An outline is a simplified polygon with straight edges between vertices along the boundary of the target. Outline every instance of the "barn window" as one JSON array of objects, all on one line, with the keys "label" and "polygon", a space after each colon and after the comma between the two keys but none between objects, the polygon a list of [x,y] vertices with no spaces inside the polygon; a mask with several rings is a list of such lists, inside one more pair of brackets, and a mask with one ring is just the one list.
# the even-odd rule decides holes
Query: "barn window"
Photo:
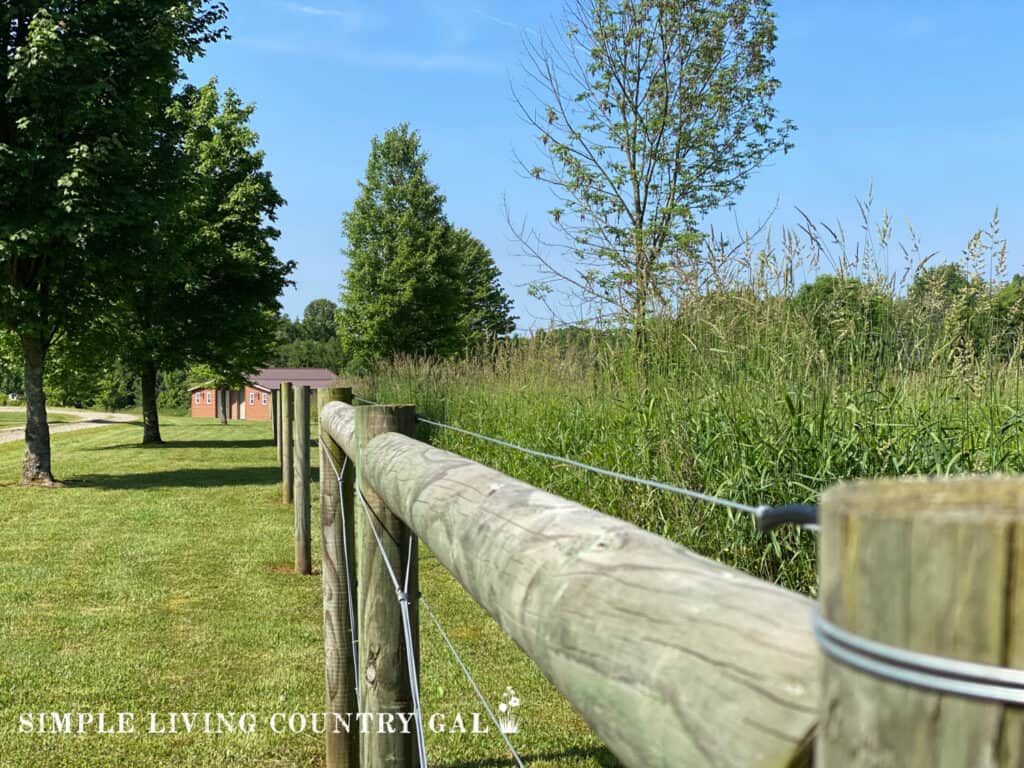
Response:
[{"label": "barn window", "polygon": [[249,405],[255,405],[255,398],[256,396],[254,392],[250,392],[249,395]]},{"label": "barn window", "polygon": [[268,404],[268,394],[265,392],[261,394],[261,404],[265,406],[266,405]]},{"label": "barn window", "polygon": [[206,394],[206,403],[207,405],[212,404],[213,400],[212,399],[212,393],[208,391]]},{"label": "barn window", "polygon": [[202,397],[200,392],[196,392],[195,397],[195,403],[200,405],[202,401]]}]

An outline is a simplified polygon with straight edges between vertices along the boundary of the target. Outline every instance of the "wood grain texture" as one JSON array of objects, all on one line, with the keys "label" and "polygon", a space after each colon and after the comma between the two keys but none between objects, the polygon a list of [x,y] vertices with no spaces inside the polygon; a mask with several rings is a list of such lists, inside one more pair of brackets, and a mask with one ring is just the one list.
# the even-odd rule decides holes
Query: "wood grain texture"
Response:
[{"label": "wood grain texture", "polygon": [[375,438],[361,454],[361,476],[409,526],[567,698],[625,766],[667,767],[808,766],[818,703],[818,651],[810,629],[811,601],[801,596],[716,563],[625,522],[545,492],[479,464],[400,435],[388,434]]},{"label": "wood grain texture", "polygon": [[[320,500],[325,673],[325,710],[328,715],[352,713],[358,710],[355,692],[356,674],[352,656],[351,629],[344,543],[349,543],[349,562],[354,564],[353,540],[353,496],[354,466],[352,462],[345,462],[342,450],[326,431],[322,415],[327,403],[352,400],[352,388],[320,388],[318,392],[318,410],[320,414]],[[324,768],[358,768],[358,730],[351,733],[328,728],[325,734],[326,759]],[[334,468],[341,472],[340,484]],[[357,592],[353,578],[352,595]]]},{"label": "wood grain texture", "polygon": [[330,402],[320,411],[321,428],[326,431],[350,459],[354,459],[355,453],[355,407],[349,403],[341,402]]},{"label": "wood grain texture", "polygon": [[[1000,666],[1024,667],[1020,637],[1024,631],[1024,572],[1021,559],[1024,523],[1024,478],[964,477],[960,478],[911,478],[842,484],[825,493],[821,505],[820,589],[822,614],[833,623],[860,636],[923,653]],[[1005,767],[1024,765],[1021,708],[914,689],[866,675],[826,658],[823,664],[823,692],[817,765],[827,768],[890,766],[902,768]]]},{"label": "wood grain texture", "polygon": [[293,504],[293,459],[292,455],[293,447],[293,389],[291,384],[286,382],[281,385],[281,440],[282,452],[281,457],[282,479],[282,503],[287,504]]},{"label": "wood grain texture", "polygon": [[295,569],[298,574],[307,575],[312,574],[311,543],[310,454],[310,386],[300,386],[295,391],[295,415],[293,429],[294,438],[293,451],[294,468],[293,472],[294,534],[294,553]]},{"label": "wood grain texture", "polygon": [[[359,628],[362,708],[365,712],[388,713],[409,713],[414,712],[400,603],[385,561],[386,557],[401,586],[408,567],[410,575],[409,595],[418,595],[418,568],[416,544],[409,529],[392,508],[381,499],[364,475],[364,458],[366,447],[376,436],[395,431],[409,435],[416,434],[416,414],[414,406],[362,406],[355,409],[356,485],[365,497],[371,515],[366,513],[358,499],[357,540]],[[362,768],[412,768],[418,761],[415,730],[408,733],[382,734],[372,730],[360,738],[361,764]],[[418,644],[418,599],[411,599],[409,605],[416,652]],[[372,524],[383,545],[383,553],[371,529]]]}]

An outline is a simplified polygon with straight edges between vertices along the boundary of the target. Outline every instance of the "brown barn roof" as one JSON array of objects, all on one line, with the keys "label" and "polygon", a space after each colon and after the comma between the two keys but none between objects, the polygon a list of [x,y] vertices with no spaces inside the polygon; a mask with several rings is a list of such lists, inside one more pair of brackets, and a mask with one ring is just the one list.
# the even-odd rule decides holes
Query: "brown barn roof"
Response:
[{"label": "brown barn roof", "polygon": [[272,391],[280,389],[281,384],[287,382],[297,386],[309,386],[314,388],[331,386],[338,378],[334,372],[324,368],[267,368],[257,373],[252,379],[252,384]]}]

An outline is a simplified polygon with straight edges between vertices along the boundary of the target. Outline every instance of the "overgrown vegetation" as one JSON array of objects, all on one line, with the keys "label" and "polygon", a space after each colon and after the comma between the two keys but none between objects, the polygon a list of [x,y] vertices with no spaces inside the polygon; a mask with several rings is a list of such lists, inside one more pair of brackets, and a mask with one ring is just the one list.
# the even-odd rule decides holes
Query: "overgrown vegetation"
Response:
[{"label": "overgrown vegetation", "polygon": [[[710,268],[675,299],[672,315],[649,323],[650,347],[640,354],[622,329],[562,329],[499,345],[457,362],[398,360],[364,382],[364,393],[378,400],[415,403],[422,412],[451,423],[608,468],[667,481],[753,504],[815,501],[823,488],[845,478],[897,475],[1024,471],[1024,415],[1021,361],[1024,350],[1024,280],[1006,275],[1006,249],[997,222],[971,238],[960,262],[933,268],[914,246],[906,248],[907,271],[895,278],[885,269],[892,246],[887,216],[873,223],[865,203],[865,241],[846,245],[840,230],[806,222],[802,233],[785,232],[781,249],[707,240],[705,259]],[[627,519],[714,558],[811,594],[815,588],[813,536],[792,529],[758,538],[748,517],[603,478],[443,431],[429,434],[435,442],[547,489]]]}]

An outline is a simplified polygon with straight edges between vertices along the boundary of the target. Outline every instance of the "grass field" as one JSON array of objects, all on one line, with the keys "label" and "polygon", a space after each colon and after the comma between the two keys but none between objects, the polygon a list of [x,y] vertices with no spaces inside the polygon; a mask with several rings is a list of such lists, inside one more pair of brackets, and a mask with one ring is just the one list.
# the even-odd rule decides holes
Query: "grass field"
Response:
[{"label": "grass field", "polygon": [[[166,421],[164,448],[139,448],[140,426],[129,424],[53,436],[54,467],[66,490],[23,489],[16,485],[23,448],[19,443],[0,445],[0,658],[0,767],[120,766],[320,766],[323,737],[312,734],[273,734],[267,721],[275,713],[323,711],[322,612],[319,578],[290,574],[292,512],[279,502],[279,475],[267,424],[217,423],[179,418]],[[493,704],[510,684],[522,699],[520,734],[514,739],[529,764],[539,766],[614,766],[614,760],[530,662],[424,550],[422,557],[422,589]],[[425,712],[470,713],[481,709],[433,627],[424,621],[422,632],[422,685]],[[135,712],[138,734],[68,736],[17,733],[21,712]],[[513,764],[493,728],[488,735],[427,735],[431,765],[487,768]],[[147,734],[149,712],[245,712],[257,715],[254,734]]]},{"label": "grass field", "polygon": [[[445,361],[400,359],[381,367],[357,387],[360,395],[380,402],[410,403],[434,419],[532,448],[632,475],[655,479],[752,505],[816,502],[824,488],[848,478],[1024,471],[1024,365],[980,359],[958,365],[939,355],[919,368],[878,365],[864,348],[871,337],[852,335],[852,363],[822,352],[816,340],[784,306],[739,298],[652,332],[646,361],[639,365],[626,334],[579,334],[579,338],[523,341],[499,346],[492,353]],[[536,458],[450,431],[429,428],[422,434],[432,442],[544,489],[624,519],[714,559],[808,594],[816,594],[816,537],[790,527],[766,536],[757,535],[749,515],[595,475],[562,463]]]}]

